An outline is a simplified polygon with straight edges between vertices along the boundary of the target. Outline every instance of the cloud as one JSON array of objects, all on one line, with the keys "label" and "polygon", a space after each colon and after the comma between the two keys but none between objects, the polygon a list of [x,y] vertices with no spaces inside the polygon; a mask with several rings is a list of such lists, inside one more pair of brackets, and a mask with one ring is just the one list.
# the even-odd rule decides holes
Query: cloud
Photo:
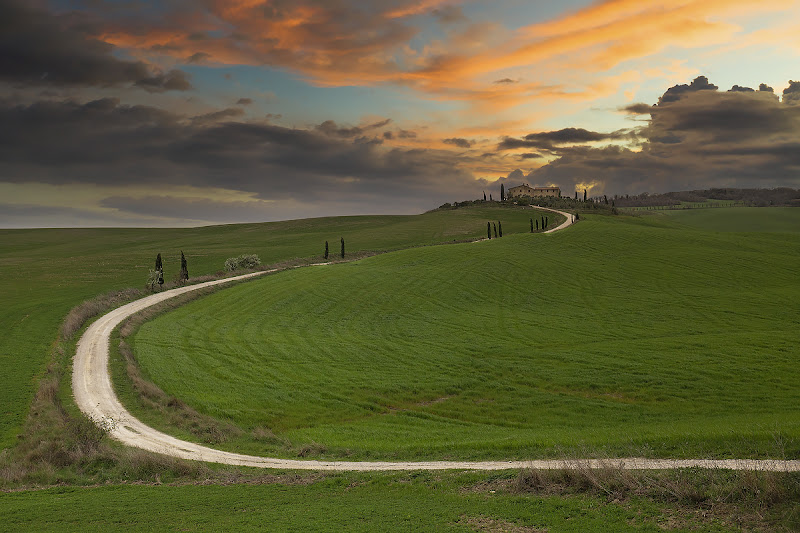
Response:
[{"label": "cloud", "polygon": [[543,157],[541,154],[530,152],[526,152],[528,153],[523,153],[518,156],[521,160],[534,159],[542,158]]},{"label": "cloud", "polygon": [[519,80],[515,80],[508,78],[502,78],[504,79],[499,79],[493,82],[495,84],[510,84],[519,83]]},{"label": "cloud", "polygon": [[[250,193],[254,200],[289,200],[301,198],[306,204],[328,209],[347,204],[353,212],[370,205],[391,206],[374,211],[404,212],[428,209],[453,197],[453,191],[461,191],[465,198],[478,194],[473,174],[464,166],[470,160],[447,150],[409,149],[381,146],[381,140],[336,127],[303,129],[287,128],[263,122],[235,122],[226,119],[235,118],[242,110],[229,109],[191,118],[152,107],[124,105],[114,99],[102,99],[86,103],[46,101],[25,105],[0,104],[0,174],[4,181],[16,183],[87,184],[152,188],[154,197],[165,186],[209,187]],[[385,119],[359,128],[370,131],[389,123]]]},{"label": "cloud", "polygon": [[705,76],[699,76],[688,85],[684,84],[676,85],[670,88],[659,98],[658,105],[666,104],[672,102],[678,101],[679,99],[687,94],[694,92],[708,90],[715,91],[719,88],[715,85],[711,84]]},{"label": "cloud", "polygon": [[315,127],[316,130],[326,135],[334,137],[347,138],[362,136],[368,131],[381,128],[387,125],[391,122],[391,119],[387,119],[363,126],[351,127],[339,127],[334,121],[330,120],[325,121]]},{"label": "cloud", "polygon": [[114,47],[95,36],[99,29],[94,22],[75,13],[64,15],[54,15],[25,2],[16,0],[6,0],[0,4],[0,80],[20,85],[83,86],[118,86],[131,84],[151,92],[161,92],[171,90],[184,91],[191,88],[187,74],[179,70],[172,70],[165,73],[141,61],[132,61],[120,59],[114,55]]},{"label": "cloud", "polygon": [[528,134],[521,139],[506,137],[499,143],[498,150],[506,150],[522,148],[535,148],[547,150],[551,150],[558,146],[566,144],[577,143],[595,142],[610,139],[620,138],[623,133],[602,133],[590,131],[582,128],[565,128],[560,130]]},{"label": "cloud", "polygon": [[791,81],[790,79],[788,88],[783,90],[783,101],[789,103],[800,103],[800,81]]},{"label": "cloud", "polygon": [[244,97],[240,98],[236,101],[237,106],[238,105],[249,105],[253,103],[253,99]]},{"label": "cloud", "polygon": [[631,147],[612,145],[598,147],[574,146],[558,152],[559,158],[529,174],[530,180],[557,182],[565,189],[577,184],[592,181],[605,193],[661,192],[711,187],[800,187],[800,106],[792,105],[792,82],[781,103],[771,91],[738,91],[718,92],[703,78],[692,91],[691,85],[680,85],[678,90],[669,89],[659,100],[659,105],[649,107],[650,121],[637,132],[640,145]]},{"label": "cloud", "polygon": [[453,145],[462,148],[470,148],[472,144],[469,140],[462,138],[447,138],[442,141],[443,143]]}]

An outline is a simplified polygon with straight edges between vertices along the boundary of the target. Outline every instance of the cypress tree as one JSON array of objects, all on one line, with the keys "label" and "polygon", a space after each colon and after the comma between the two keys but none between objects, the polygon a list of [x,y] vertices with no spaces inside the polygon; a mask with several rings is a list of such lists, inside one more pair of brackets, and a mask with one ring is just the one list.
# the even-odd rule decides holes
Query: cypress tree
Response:
[{"label": "cypress tree", "polygon": [[575,199],[577,202],[578,198],[578,193],[579,192],[575,191]]},{"label": "cypress tree", "polygon": [[324,258],[326,260],[328,259],[329,255],[329,246],[328,241],[325,241]]},{"label": "cypress tree", "polygon": [[187,262],[184,254],[181,250],[181,266],[179,276],[179,281],[181,284],[185,283],[189,279]]},{"label": "cypress tree", "polygon": [[544,230],[545,228],[545,217],[543,216],[541,216],[541,229]]},{"label": "cypress tree", "polygon": [[501,184],[501,202],[505,201],[505,195],[504,186],[505,185]]},{"label": "cypress tree", "polygon": [[162,260],[160,252],[157,256],[155,264],[155,269],[158,273],[158,284],[162,286],[164,282],[163,271],[163,265]]},{"label": "cypress tree", "polygon": [[497,230],[497,226],[494,224],[492,224],[494,233],[494,237],[497,238],[498,236]]},{"label": "cypress tree", "polygon": [[534,231],[533,219],[531,217],[530,222],[530,232],[533,233]]},{"label": "cypress tree", "polygon": [[499,235],[499,237],[502,237],[502,225],[500,221],[498,221]]},{"label": "cypress tree", "polygon": [[604,194],[604,201],[607,206],[609,203],[607,195]]},{"label": "cypress tree", "polygon": [[490,193],[489,197],[489,201],[491,202],[493,201],[491,193]]},{"label": "cypress tree", "polygon": [[584,194],[583,201],[586,202],[587,200],[587,190],[585,188],[584,192]]},{"label": "cypress tree", "polygon": [[483,200],[485,203],[486,199],[486,194],[484,190],[483,195]]},{"label": "cypress tree", "polygon": [[345,242],[342,236],[341,241],[341,257],[344,258],[345,256]]},{"label": "cypress tree", "polygon": [[535,228],[537,232],[539,229],[539,223],[538,218],[535,223]]},{"label": "cypress tree", "polygon": [[492,237],[491,234],[491,226],[490,222],[487,222],[487,236],[490,241]]},{"label": "cypress tree", "polygon": [[549,227],[549,217],[545,217],[545,228]]}]

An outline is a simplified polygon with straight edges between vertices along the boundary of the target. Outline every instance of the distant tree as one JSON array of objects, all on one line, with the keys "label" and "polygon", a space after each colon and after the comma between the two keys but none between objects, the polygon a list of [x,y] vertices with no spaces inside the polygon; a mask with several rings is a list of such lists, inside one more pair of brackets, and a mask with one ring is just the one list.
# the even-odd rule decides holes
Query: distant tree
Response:
[{"label": "distant tree", "polygon": [[325,241],[324,258],[326,260],[328,259],[329,255],[329,246],[328,241]]},{"label": "distant tree", "polygon": [[158,282],[159,286],[163,286],[164,281],[163,270],[163,265],[162,260],[160,252],[156,257],[155,268],[156,272],[158,272]]},{"label": "distant tree", "polygon": [[584,190],[583,201],[586,202],[587,200],[587,191],[586,189]]},{"label": "distant tree", "polygon": [[498,237],[497,227],[494,223],[493,226],[493,230],[495,239],[496,238]]},{"label": "distant tree", "polygon": [[612,198],[611,206],[612,204],[612,208],[615,207],[615,202]]},{"label": "distant tree", "polygon": [[609,203],[607,195],[604,194],[604,201],[607,206]]},{"label": "distant tree", "polygon": [[345,242],[342,236],[341,241],[341,257],[344,258],[345,256]]},{"label": "distant tree", "polygon": [[503,236],[502,229],[502,225],[500,221],[498,221],[499,237],[501,237]]},{"label": "distant tree", "polygon": [[541,216],[541,229],[544,230],[545,228],[545,217],[543,216]]},{"label": "distant tree", "polygon": [[578,198],[578,193],[579,192],[575,191],[575,198],[574,198],[577,202]]},{"label": "distant tree", "polygon": [[535,223],[536,232],[537,231],[539,230],[539,223],[538,218]]},{"label": "distant tree", "polygon": [[179,274],[179,283],[184,284],[189,278],[187,261],[183,252],[181,250],[181,266]]},{"label": "distant tree", "polygon": [[501,184],[501,202],[504,202],[505,200],[505,193],[504,186],[505,185]]},{"label": "distant tree", "polygon": [[491,202],[493,201],[491,193],[490,193],[489,197],[489,201]]},{"label": "distant tree", "polygon": [[491,223],[489,222],[487,222],[487,236],[490,241],[492,237],[491,234]]},{"label": "distant tree", "polygon": [[483,195],[483,200],[485,203],[486,199],[486,194],[484,190]]},{"label": "distant tree", "polygon": [[530,232],[533,233],[534,231],[534,227],[533,220],[531,217],[530,222]]}]

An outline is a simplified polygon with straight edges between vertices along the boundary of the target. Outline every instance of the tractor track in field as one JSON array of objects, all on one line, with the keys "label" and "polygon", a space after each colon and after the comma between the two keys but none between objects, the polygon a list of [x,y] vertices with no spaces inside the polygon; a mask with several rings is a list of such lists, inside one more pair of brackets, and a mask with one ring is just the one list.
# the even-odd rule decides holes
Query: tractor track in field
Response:
[{"label": "tractor track in field", "polygon": [[[373,461],[333,461],[268,458],[223,451],[178,439],[148,426],[136,418],[121,404],[114,391],[109,370],[109,349],[111,332],[126,318],[146,308],[184,293],[239,280],[243,280],[278,271],[274,269],[174,289],[145,297],[120,307],[102,316],[89,327],[78,342],[73,364],[72,384],[75,401],[82,412],[107,431],[112,438],[126,445],[177,458],[241,466],[280,469],[359,471],[434,470],[501,470],[527,468],[538,469],[586,469],[609,468],[654,470],[695,467],[713,469],[784,471],[800,471],[800,461],[736,459],[657,459],[635,458],[529,460],[519,461],[397,461],[393,462]],[[567,221],[544,233],[551,233],[565,228],[573,223],[572,215],[552,209],[537,208],[563,214]]]}]

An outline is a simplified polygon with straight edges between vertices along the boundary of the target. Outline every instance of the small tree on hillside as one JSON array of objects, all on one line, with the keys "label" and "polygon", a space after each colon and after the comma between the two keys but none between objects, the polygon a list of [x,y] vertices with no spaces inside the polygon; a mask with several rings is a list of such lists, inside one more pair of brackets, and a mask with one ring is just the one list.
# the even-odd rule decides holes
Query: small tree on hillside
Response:
[{"label": "small tree on hillside", "polygon": [[531,217],[530,222],[530,232],[533,233],[534,231],[534,227],[533,220]]},{"label": "small tree on hillside", "polygon": [[489,197],[489,201],[491,202],[493,201],[491,193],[490,193]]},{"label": "small tree on hillside", "polygon": [[574,198],[577,202],[578,198],[578,191],[575,191],[575,196]]},{"label": "small tree on hillside", "polygon": [[501,202],[505,201],[505,193],[504,186],[505,185],[501,184]]},{"label": "small tree on hillside", "polygon": [[484,190],[483,192],[483,200],[485,203],[486,199],[486,194]]},{"label": "small tree on hillside", "polygon": [[181,250],[181,266],[179,274],[179,284],[183,284],[187,282],[189,278],[187,261],[183,252]]},{"label": "small tree on hillside", "polygon": [[584,190],[583,201],[586,202],[587,200],[587,191],[586,189]]},{"label": "small tree on hillside", "polygon": [[490,241],[492,237],[491,234],[491,223],[489,222],[487,222],[487,236]]},{"label": "small tree on hillside", "polygon": [[549,227],[549,217],[545,217],[545,228]]},{"label": "small tree on hillside", "polygon": [[342,236],[341,241],[341,258],[344,258],[345,256],[345,242]]},{"label": "small tree on hillside", "polygon": [[535,223],[535,228],[537,232],[539,229],[539,223],[538,218]]},{"label": "small tree on hillside", "polygon": [[324,258],[326,260],[328,259],[329,255],[329,246],[328,241],[325,241]]},{"label": "small tree on hillside", "polygon": [[498,236],[497,228],[496,224],[492,223],[493,227],[494,237],[497,238]]},{"label": "small tree on hillside", "polygon": [[499,237],[502,237],[502,225],[500,221],[498,221]]},{"label": "small tree on hillside", "polygon": [[543,216],[541,216],[541,229],[544,230],[545,228],[545,217]]}]

